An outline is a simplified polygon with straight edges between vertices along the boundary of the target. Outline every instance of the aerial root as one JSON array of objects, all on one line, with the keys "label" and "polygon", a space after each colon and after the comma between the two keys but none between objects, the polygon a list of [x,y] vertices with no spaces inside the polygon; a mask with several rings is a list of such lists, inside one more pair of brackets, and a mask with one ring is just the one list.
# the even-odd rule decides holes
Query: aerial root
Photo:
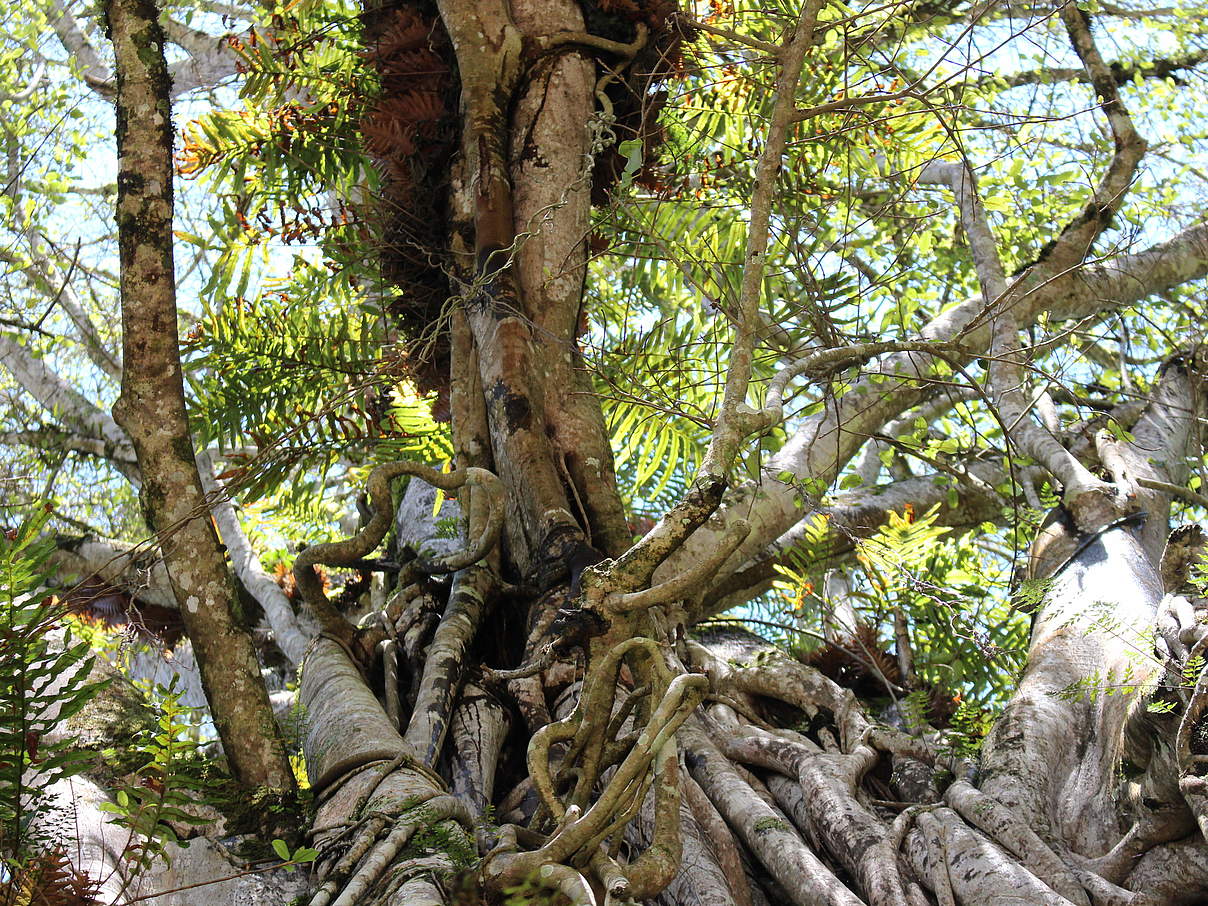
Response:
[{"label": "aerial root", "polygon": [[460,800],[448,794],[437,794],[421,803],[415,804],[395,816],[376,814],[360,826],[348,850],[330,871],[328,876],[309,901],[309,906],[354,906],[365,901],[375,883],[390,869],[392,874],[397,871],[405,876],[397,881],[400,887],[418,871],[427,871],[430,867],[411,864],[422,862],[422,858],[395,863],[395,859],[419,829],[443,826],[447,832],[465,834],[464,828],[473,826],[473,818]]},{"label": "aerial root", "polygon": [[[510,724],[510,713],[497,699],[481,686],[468,681],[463,687],[460,699],[452,713],[449,730],[450,749],[449,758],[450,783],[453,794],[466,803],[472,813],[482,815],[487,813],[494,798],[494,785],[499,760]],[[488,828],[476,827],[481,852],[487,849]]]},{"label": "aerial root", "polygon": [[690,775],[683,778],[684,796],[698,824],[702,828],[710,843],[717,861],[721,867],[736,906],[752,906],[752,896],[749,882],[746,876],[740,851],[731,830],[710,799]]},{"label": "aerial root", "polygon": [[905,906],[903,886],[896,861],[873,842],[887,838],[885,822],[860,802],[855,795],[864,775],[880,757],[876,751],[865,745],[858,746],[850,753],[816,752],[800,744],[751,727],[723,733],[719,742],[723,752],[732,759],[777,771],[795,779],[803,792],[804,817],[814,836],[827,849],[870,897],[887,906]]},{"label": "aerial root", "polygon": [[[1134,895],[1062,860],[1047,845],[1025,833],[1022,823],[1006,807],[961,781],[950,798],[962,808],[978,815],[974,822],[941,802],[908,807],[890,824],[866,809],[837,766],[853,756],[822,751],[793,753],[793,745],[748,726],[703,728],[703,721],[695,721],[683,733],[694,780],[746,847],[794,903],[854,903],[855,893],[874,906],[917,906],[928,901],[924,888],[942,905],[996,903],[1004,887],[1020,891],[1021,899],[1046,906],[1068,906],[1093,902],[1120,906],[1134,902]],[[766,785],[780,809],[769,804],[765,785],[735,763],[745,762],[767,772]],[[990,840],[974,829],[981,824]]]},{"label": "aerial root", "polygon": [[404,474],[416,477],[445,491],[453,491],[463,487],[481,492],[487,500],[487,517],[480,534],[468,548],[430,560],[416,558],[400,576],[400,583],[411,582],[417,573],[451,573],[475,564],[487,556],[497,543],[504,519],[504,493],[502,483],[494,474],[484,469],[469,467],[443,473],[417,463],[401,461],[379,465],[371,473],[367,483],[372,511],[372,518],[358,533],[344,540],[314,545],[303,550],[295,561],[293,571],[299,592],[318,618],[324,633],[347,646],[352,634],[351,628],[327,598],[314,566],[355,566],[381,544],[393,520],[393,512],[390,482]]},{"label": "aerial root", "polygon": [[[1002,899],[1004,888],[1039,906],[1134,906],[1149,901],[1091,872],[1089,862],[1052,848],[1005,805],[961,779],[947,787],[943,801],[908,807],[879,793],[869,797],[869,771],[883,755],[902,755],[944,770],[949,762],[935,754],[936,740],[874,727],[858,708],[849,710],[843,691],[803,665],[715,666],[710,675],[674,671],[674,648],[643,637],[603,648],[588,668],[573,713],[540,729],[531,740],[529,770],[547,821],[547,834],[506,825],[479,873],[484,886],[496,892],[528,883],[562,894],[570,903],[615,906],[653,896],[668,886],[690,894],[693,881],[681,871],[689,857],[708,864],[708,891],[740,906],[761,903],[766,889],[794,904],[897,906],[986,906]],[[795,731],[760,728],[753,694],[772,696],[832,717],[844,730],[821,745]],[[635,819],[644,826],[625,837],[638,856],[621,859],[625,826]],[[618,685],[623,661],[635,687]],[[714,703],[703,714],[696,709],[707,697]],[[392,828],[378,826],[374,832],[389,839]],[[358,859],[369,865],[363,842]],[[749,856],[759,869],[743,866]]]},{"label": "aerial root", "polygon": [[956,780],[945,793],[945,801],[968,822],[1014,854],[1053,890],[1079,906],[1090,906],[1090,900],[1074,873],[1066,864],[1035,832],[1008,809],[964,780]]},{"label": "aerial root", "polygon": [[[574,902],[595,903],[587,897],[592,887],[584,873],[605,890],[607,903],[654,897],[671,880],[681,865],[680,807],[681,793],[677,731],[700,702],[708,686],[707,677],[689,672],[673,675],[663,663],[664,654],[653,640],[638,637],[618,644],[591,666],[575,709],[567,718],[547,724],[533,735],[528,751],[529,772],[545,813],[554,822],[553,830],[534,851],[520,851],[520,829],[507,825],[482,868],[485,885],[497,891],[528,880],[562,892]],[[620,663],[627,655],[645,655],[646,671],[660,693],[641,729],[627,738],[629,746],[610,749],[604,744],[607,728],[620,729],[613,712]],[[627,827],[637,816],[651,790],[654,803],[654,832],[649,847],[626,865],[619,865],[612,855]],[[559,760],[563,765],[576,764],[575,789],[567,801],[560,795],[552,768],[553,745],[570,744]],[[613,771],[594,800],[590,795],[601,772],[611,767]],[[648,689],[621,706],[626,711],[651,694]]]},{"label": "aerial root", "polygon": [[[1182,716],[1176,738],[1175,752],[1179,771],[1179,787],[1199,826],[1201,832],[1208,840],[1208,775],[1208,756],[1192,753],[1192,738],[1208,711],[1208,660],[1201,665],[1194,689]],[[1208,634],[1193,645],[1188,658],[1202,658],[1208,645]]]},{"label": "aerial root", "polygon": [[556,661],[558,652],[555,643],[551,642],[543,647],[532,661],[513,669],[498,669],[485,667],[479,668],[482,678],[485,682],[501,684],[534,676],[549,668]]},{"label": "aerial root", "polygon": [[604,608],[611,613],[623,613],[645,609],[683,599],[698,589],[710,577],[714,576],[749,533],[750,527],[746,521],[739,519],[729,526],[714,551],[691,568],[664,582],[642,590],[627,592],[617,592],[605,595],[603,600]]},{"label": "aerial root", "polygon": [[682,736],[689,752],[689,767],[693,778],[713,803],[728,825],[735,830],[747,848],[798,906],[813,906],[820,903],[832,906],[858,906],[860,901],[810,848],[781,813],[765,804],[695,721],[686,727]]},{"label": "aerial root", "polygon": [[956,898],[949,869],[950,857],[943,826],[932,817],[930,810],[924,809],[916,815],[915,820],[921,833],[925,836],[933,854],[930,864],[931,869],[928,879],[939,906],[956,906]]},{"label": "aerial root", "polygon": [[[770,655],[748,666],[710,661],[708,650],[692,643],[689,650],[714,681],[708,698],[716,703],[682,731],[693,779],[746,849],[793,902],[840,903],[857,894],[873,906],[919,906],[926,903],[978,905],[999,902],[1005,889],[1016,890],[1024,901],[1049,906],[1124,906],[1148,901],[1093,872],[1094,862],[1052,848],[1007,806],[961,779],[947,787],[943,801],[908,806],[891,821],[883,811],[907,804],[867,797],[865,775],[883,754],[909,758],[938,770],[966,768],[963,762],[938,752],[935,740],[872,725],[860,708],[848,708],[845,691],[809,667]],[[764,729],[744,713],[750,694],[774,698],[816,715],[828,713],[841,730],[838,741],[817,743],[791,731]],[[744,764],[759,772],[756,777],[742,770]]]}]

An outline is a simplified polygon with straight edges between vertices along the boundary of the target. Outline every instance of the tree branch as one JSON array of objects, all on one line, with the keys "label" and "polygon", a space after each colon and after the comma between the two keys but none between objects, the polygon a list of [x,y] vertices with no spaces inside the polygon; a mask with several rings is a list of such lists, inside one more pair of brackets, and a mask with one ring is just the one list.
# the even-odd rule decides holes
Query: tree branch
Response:
[{"label": "tree branch", "polygon": [[966,160],[950,163],[934,161],[924,166],[919,176],[919,183],[944,184],[952,189],[981,287],[984,309],[992,314],[989,373],[991,393],[1008,438],[1027,454],[1045,466],[1064,485],[1068,506],[1087,492],[1106,493],[1107,485],[1096,478],[1043,427],[1029,418],[1030,407],[1025,392],[1026,382],[1013,307],[1014,300],[1009,293],[1000,256],[986,212],[978,195],[975,177]]},{"label": "tree branch", "polygon": [[173,610],[178,607],[167,571],[158,553],[143,545],[133,545],[126,542],[89,537],[56,539],[56,551],[50,555],[50,562],[65,582],[70,575],[80,580],[95,576],[114,588],[120,589],[143,601]]},{"label": "tree branch", "polygon": [[[1138,77],[1145,79],[1171,79],[1178,84],[1186,84],[1177,74],[1195,68],[1208,61],[1208,50],[1196,50],[1179,56],[1157,59],[1137,65],[1127,65],[1117,62],[1109,64],[1110,74],[1118,86],[1122,87],[1133,82]],[[1069,81],[1083,83],[1092,81],[1085,68],[1073,68],[1053,67],[1025,71],[1007,75],[989,75],[980,80],[982,84],[1005,83],[1008,88],[1036,84],[1049,84]]]},{"label": "tree branch", "polygon": [[30,226],[26,232],[33,266],[50,287],[59,287],[51,302],[66,313],[79,332],[78,339],[89,359],[106,374],[117,381],[121,379],[121,356],[112,352],[101,338],[95,324],[85,310],[71,283],[71,279],[75,266],[74,260],[65,275],[41,247],[45,237],[36,227]]},{"label": "tree branch", "polygon": [[764,149],[756,166],[742,276],[736,307],[735,337],[732,343],[723,397],[711,439],[699,475],[719,478],[727,476],[741,440],[756,427],[746,400],[759,324],[759,312],[773,201],[789,130],[795,115],[795,96],[805,57],[812,43],[815,21],[823,0],[805,0],[790,43],[778,54],[782,68],[776,84],[774,105]]},{"label": "tree branch", "polygon": [[300,665],[313,634],[304,631],[288,599],[280,586],[264,569],[243,530],[229,493],[214,478],[212,458],[207,450],[197,455],[198,470],[203,489],[210,503],[210,507],[236,576],[263,609],[278,648],[295,665]]},{"label": "tree branch", "polygon": [[1089,78],[1101,101],[1115,145],[1115,152],[1107,170],[1081,215],[1069,224],[1025,276],[1043,280],[1081,264],[1094,242],[1109,225],[1129,189],[1139,163],[1147,148],[1145,140],[1136,132],[1132,120],[1121,99],[1111,71],[1100,55],[1083,12],[1072,2],[1062,6],[1060,13],[1071,43],[1083,63]]},{"label": "tree branch", "polygon": [[0,332],[0,363],[21,387],[70,432],[98,439],[104,446],[106,458],[128,462],[135,460],[134,450],[127,435],[109,415],[91,403],[70,386],[40,359],[8,335]]},{"label": "tree branch", "polygon": [[37,449],[59,451],[71,451],[108,460],[136,485],[140,482],[137,476],[137,465],[133,458],[125,459],[115,456],[113,450],[106,446],[105,442],[98,438],[66,430],[54,425],[41,425],[35,429],[0,432],[0,444],[11,446],[25,446]]},{"label": "tree branch", "polygon": [[[1005,518],[998,493],[983,493],[970,485],[961,488],[955,506],[950,499],[953,484],[933,473],[843,494],[828,505],[812,509],[796,509],[798,521],[752,556],[739,570],[717,572],[698,606],[691,608],[690,621],[708,618],[745,602],[770,588],[776,574],[775,565],[784,560],[791,549],[808,549],[818,554],[810,569],[823,570],[841,563],[855,551],[857,540],[871,534],[888,520],[890,513],[901,513],[910,508],[917,513],[925,513],[938,506],[938,524],[953,526],[960,533],[989,521],[999,523]],[[964,468],[986,488],[992,489],[1010,481],[1005,463],[998,458],[972,461]],[[820,543],[815,536],[820,528],[825,533]],[[818,519],[826,521],[824,526],[818,526]]]},{"label": "tree branch", "polygon": [[0,100],[9,101],[15,105],[23,103],[31,98],[41,85],[45,75],[46,61],[39,59],[25,88],[13,93],[0,91]]},{"label": "tree branch", "polygon": [[112,98],[116,90],[113,74],[101,59],[95,48],[81,29],[77,21],[62,0],[52,0],[51,7],[50,24],[63,46],[80,65],[83,80],[91,88],[103,97]]}]

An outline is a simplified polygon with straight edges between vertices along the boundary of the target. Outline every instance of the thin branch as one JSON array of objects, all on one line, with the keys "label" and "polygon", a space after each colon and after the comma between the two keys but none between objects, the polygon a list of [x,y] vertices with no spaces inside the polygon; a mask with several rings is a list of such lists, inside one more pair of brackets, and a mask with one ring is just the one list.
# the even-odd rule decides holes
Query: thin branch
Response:
[{"label": "thin branch", "polygon": [[244,586],[260,605],[272,630],[277,646],[293,665],[300,665],[311,638],[299,622],[288,599],[280,586],[264,569],[241,525],[230,495],[215,478],[212,458],[206,450],[197,455],[198,472],[220,535],[227,549],[233,570]]},{"label": "thin branch", "polygon": [[41,247],[45,237],[36,227],[30,227],[27,236],[32,263],[39,275],[50,285],[60,287],[50,301],[61,308],[78,330],[78,340],[91,361],[106,374],[120,382],[122,372],[120,355],[113,353],[102,339],[96,326],[84,308],[71,283],[72,275],[76,269],[79,251],[79,244],[66,274],[62,273],[56,264]]},{"label": "thin branch", "polygon": [[24,390],[69,431],[98,439],[104,446],[108,458],[130,462],[135,459],[134,451],[127,436],[109,414],[94,405],[74,389],[39,358],[6,334],[0,333],[0,363]]},{"label": "thin branch", "polygon": [[795,95],[806,55],[812,43],[816,18],[823,0],[806,0],[789,43],[779,55],[782,67],[776,86],[774,103],[764,149],[756,166],[742,276],[736,308],[735,336],[732,344],[724,394],[711,440],[700,470],[701,475],[722,477],[728,474],[740,442],[754,427],[746,400],[758,330],[758,318],[773,203],[779,174],[795,109]]},{"label": "thin branch", "polygon": [[0,444],[12,446],[25,446],[41,450],[70,451],[108,460],[120,469],[132,468],[137,472],[137,466],[134,460],[115,457],[113,451],[107,447],[104,441],[98,438],[66,430],[54,425],[42,425],[35,429],[1,432],[0,437]]},{"label": "thin branch", "polygon": [[682,20],[685,25],[692,29],[702,31],[766,53],[775,58],[779,58],[783,50],[782,46],[759,40],[726,28],[685,16]]},{"label": "thin branch", "polygon": [[1044,269],[1034,268],[1041,279],[1080,264],[1085,258],[1092,244],[1109,225],[1130,187],[1140,161],[1147,149],[1147,143],[1137,132],[1119,94],[1118,87],[1110,69],[1099,53],[1084,13],[1073,2],[1061,7],[1060,13],[1071,43],[1083,63],[1091,83],[1101,99],[1101,107],[1106,116],[1115,144],[1115,152],[1107,170],[1081,215],[1069,224],[1055,240],[1050,251],[1037,262],[1047,265]]},{"label": "thin branch", "polygon": [[1146,478],[1137,478],[1136,483],[1142,487],[1159,491],[1182,500],[1187,503],[1208,509],[1208,496],[1196,492],[1186,487],[1169,482]]},{"label": "thin branch", "polygon": [[46,64],[45,60],[39,59],[31,76],[25,88],[13,93],[0,92],[0,100],[10,101],[14,104],[22,103],[30,99],[40,87],[45,76]]},{"label": "thin branch", "polygon": [[[1116,62],[1109,64],[1111,74],[1117,85],[1122,87],[1133,82],[1138,77],[1145,79],[1171,79],[1178,84],[1185,84],[1177,74],[1195,68],[1208,61],[1208,50],[1198,50],[1174,57],[1157,59],[1136,65],[1126,65]],[[990,74],[979,81],[983,84],[1004,83],[1008,88],[1037,84],[1051,84],[1059,82],[1089,82],[1090,78],[1085,68],[1054,67],[1030,70],[1007,75]]]},{"label": "thin branch", "polygon": [[1025,381],[1017,325],[1013,310],[1014,298],[1009,292],[996,240],[977,190],[975,176],[966,160],[955,162],[929,162],[920,172],[918,182],[947,185],[952,189],[981,287],[984,309],[992,314],[989,374],[991,394],[1011,440],[1028,455],[1042,463],[1065,487],[1067,505],[1084,493],[1105,490],[1106,484],[1099,480],[1048,431],[1028,417],[1030,408],[1024,391]]},{"label": "thin branch", "polygon": [[101,59],[95,48],[81,29],[77,21],[62,0],[52,0],[51,7],[50,24],[63,46],[79,65],[84,82],[101,96],[111,98],[116,90],[113,73]]}]

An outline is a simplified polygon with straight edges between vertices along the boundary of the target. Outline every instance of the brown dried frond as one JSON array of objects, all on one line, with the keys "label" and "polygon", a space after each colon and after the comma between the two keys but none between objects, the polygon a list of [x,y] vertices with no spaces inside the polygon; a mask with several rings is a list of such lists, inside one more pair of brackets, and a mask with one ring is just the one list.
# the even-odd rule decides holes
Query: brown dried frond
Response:
[{"label": "brown dried frond", "polygon": [[383,60],[395,55],[427,47],[432,41],[433,23],[421,16],[416,9],[403,7],[393,10],[377,39],[366,55],[371,58]]},{"label": "brown dried frond", "polygon": [[415,130],[414,124],[401,119],[387,111],[375,110],[361,122],[361,131],[365,147],[372,154],[385,160],[392,160],[408,157],[416,153]]},{"label": "brown dried frond", "polygon": [[867,624],[859,623],[854,634],[840,637],[807,655],[805,662],[836,682],[849,688],[866,688],[873,694],[886,692],[885,681],[898,686],[901,682],[901,672],[896,659],[883,648],[875,629]]},{"label": "brown dried frond", "polygon": [[383,178],[380,192],[366,205],[374,210],[362,214],[365,223],[373,223],[380,245],[380,276],[391,297],[387,307],[394,324],[424,352],[406,352],[405,370],[422,392],[447,389],[449,352],[447,339],[440,333],[434,343],[429,339],[452,290],[443,267],[442,250],[447,246],[449,179],[449,163],[458,144],[460,95],[455,58],[447,35],[433,4],[419,0],[387,0],[364,14],[365,57],[376,71],[378,98],[360,124],[365,148],[376,159]]},{"label": "brown dried frond", "polygon": [[883,648],[877,637],[876,631],[870,626],[866,624],[859,624],[856,632],[860,655],[875,665],[876,673],[895,685],[900,685],[902,680],[900,669],[897,659]]},{"label": "brown dried frond", "polygon": [[371,573],[366,570],[356,572],[353,576],[346,578],[340,594],[335,601],[335,606],[342,611],[347,611],[356,605],[360,596],[369,590],[371,582]]},{"label": "brown dried frond", "polygon": [[642,9],[640,4],[634,0],[599,0],[599,7],[606,12],[632,19],[638,19],[642,14]]},{"label": "brown dried frond", "polygon": [[375,112],[386,114],[411,123],[438,121],[447,114],[447,109],[442,96],[435,91],[413,90],[383,99],[375,108]]},{"label": "brown dried frond", "polygon": [[448,64],[438,54],[426,48],[402,52],[379,62],[378,69],[383,81],[383,88],[388,90],[388,81],[392,78],[404,78],[408,80],[406,87],[423,87],[428,88],[439,87],[448,76],[450,71]]},{"label": "brown dried frond", "polygon": [[668,95],[657,86],[665,80],[683,75],[682,57],[684,44],[695,39],[696,33],[685,26],[679,16],[679,4],[673,0],[597,0],[597,29],[602,26],[609,37],[628,42],[636,37],[636,23],[643,23],[650,29],[646,44],[631,62],[621,79],[613,80],[606,89],[615,114],[614,130],[619,143],[598,157],[593,172],[592,203],[606,204],[611,189],[615,186],[627,162],[627,157],[619,153],[618,147],[621,142],[638,138],[642,143],[644,165],[634,177],[634,182],[655,190],[664,189],[663,181],[657,172],[659,151],[666,137],[657,120]]},{"label": "brown dried frond", "polygon": [[296,581],[291,568],[285,562],[278,562],[274,568],[274,580],[284,593],[286,597],[292,603],[301,604],[301,595],[297,588]]},{"label": "brown dried frond", "polygon": [[[413,177],[414,160],[409,157],[383,157],[380,164],[384,173],[390,178],[383,187],[383,193],[382,197],[396,204],[404,204],[412,197],[415,187]],[[390,244],[383,241],[382,246],[383,250],[388,249]]]},{"label": "brown dried frond", "polygon": [[952,717],[956,712],[961,702],[960,696],[955,694],[942,684],[936,684],[928,687],[928,697],[925,718],[929,724],[941,729],[947,727]]},{"label": "brown dried frond", "polygon": [[78,870],[70,861],[64,851],[56,849],[41,853],[34,857],[6,883],[0,885],[0,906],[89,906],[99,906],[99,883]]}]

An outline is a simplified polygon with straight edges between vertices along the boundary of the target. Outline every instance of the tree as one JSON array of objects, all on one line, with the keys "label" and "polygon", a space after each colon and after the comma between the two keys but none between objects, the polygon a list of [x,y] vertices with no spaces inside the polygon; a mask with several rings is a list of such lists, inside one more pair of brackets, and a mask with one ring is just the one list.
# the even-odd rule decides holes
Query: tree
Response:
[{"label": "tree", "polygon": [[170,82],[155,5],[112,3],[105,7],[105,21],[115,49],[118,172],[117,210],[123,332],[122,394],[114,406],[114,418],[130,437],[143,483],[142,498],[149,526],[166,526],[161,533],[162,550],[180,614],[197,655],[202,681],[233,773],[250,791],[260,787],[279,796],[293,797],[294,780],[271,709],[250,636],[238,623],[233,587],[208,511],[188,426],[176,328],[175,274],[173,265]]},{"label": "tree", "polygon": [[[185,132],[181,171],[207,174],[219,204],[199,245],[210,275],[188,350],[196,435],[229,463],[217,481],[286,510],[289,490],[319,474],[368,475],[367,511],[352,536],[310,544],[292,566],[305,607],[302,624],[262,568],[221,488],[210,497],[232,564],[295,662],[307,615],[317,621],[300,687],[320,870],[313,902],[447,902],[452,897],[691,903],[1180,903],[1204,897],[1203,711],[1202,535],[1186,527],[1168,538],[1171,507],[1201,508],[1202,355],[1196,302],[1208,265],[1193,114],[1202,37],[1179,9],[976,6],[713,8],[694,17],[668,3],[448,2],[365,8],[295,4],[215,51],[193,29],[175,28],[193,70],[212,57],[245,71],[242,107],[205,113]],[[40,324],[14,319],[26,343],[2,337],[0,363],[58,423],[9,433],[12,443],[102,456],[131,473],[130,441],[30,350]],[[327,595],[317,566],[389,573],[394,587],[377,620],[355,626]],[[252,253],[267,237],[323,239],[319,255],[294,260],[289,282],[253,289]],[[1023,549],[1049,505],[1016,586],[1024,617],[1002,605],[978,625],[976,608],[1009,592],[971,587]],[[434,553],[436,506],[412,507],[422,483],[457,496],[462,540]],[[788,592],[782,647],[714,619],[737,604],[752,619]],[[108,91],[105,63],[62,10],[54,30],[99,91]],[[87,316],[63,309],[96,370],[115,371]],[[404,376],[448,418],[447,442],[413,396],[384,394]],[[391,482],[406,475],[407,519],[399,520]],[[21,267],[51,272],[38,240]],[[816,615],[825,644],[801,650]],[[74,569],[99,574],[76,543]],[[373,557],[394,525],[394,554]],[[388,461],[404,447],[425,463]]]}]

